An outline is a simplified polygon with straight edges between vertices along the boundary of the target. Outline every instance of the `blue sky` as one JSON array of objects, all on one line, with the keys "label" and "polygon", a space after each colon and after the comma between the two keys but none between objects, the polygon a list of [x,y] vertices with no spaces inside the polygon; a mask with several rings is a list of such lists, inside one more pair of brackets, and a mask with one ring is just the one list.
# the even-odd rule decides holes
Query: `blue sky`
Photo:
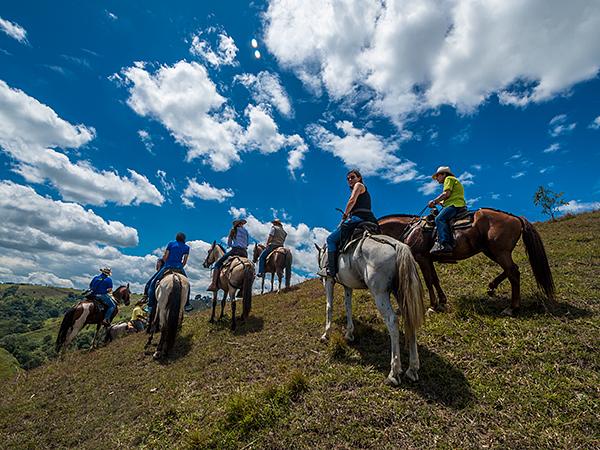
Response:
[{"label": "blue sky", "polygon": [[316,266],[312,242],[321,242],[340,217],[334,207],[343,207],[348,195],[343,176],[349,168],[361,168],[372,196],[375,215],[418,212],[439,190],[428,177],[440,165],[449,165],[463,181],[471,208],[489,206],[538,220],[544,219],[531,200],[539,184],[563,193],[571,212],[600,208],[600,79],[600,7],[596,1],[488,1],[484,5],[466,1],[346,2],[280,0],[268,2],[107,2],[20,2],[0,7],[0,159],[3,223],[0,227],[0,281],[37,282],[82,287],[102,263],[112,264],[116,280],[132,282],[137,289],[151,273],[154,256],[182,229],[192,242],[191,276],[194,289],[201,292],[209,273],[200,267],[210,241],[224,237],[233,218],[244,214],[254,239],[264,241],[272,217],[280,217],[287,226],[296,258],[297,281],[309,276]]}]

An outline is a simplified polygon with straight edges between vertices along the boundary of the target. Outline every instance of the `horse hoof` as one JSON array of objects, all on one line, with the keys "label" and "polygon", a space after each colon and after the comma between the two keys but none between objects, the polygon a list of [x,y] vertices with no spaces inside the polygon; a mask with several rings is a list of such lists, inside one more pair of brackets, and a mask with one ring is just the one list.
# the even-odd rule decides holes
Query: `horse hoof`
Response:
[{"label": "horse hoof", "polygon": [[348,342],[352,342],[354,341],[354,337],[353,334],[350,334],[346,333],[345,338],[346,341]]},{"label": "horse hoof", "polygon": [[441,303],[436,306],[436,312],[447,312],[448,309],[446,304],[445,303]]},{"label": "horse hoof", "polygon": [[324,343],[328,341],[328,337],[327,333],[325,333],[321,336],[320,341]]},{"label": "horse hoof", "polygon": [[426,312],[427,317],[428,316],[434,314],[435,314],[436,310],[434,308],[430,307],[429,307]]},{"label": "horse hoof", "polygon": [[412,381],[415,382],[419,379],[417,370],[415,370],[411,368],[410,368],[405,372],[405,376]]},{"label": "horse hoof", "polygon": [[395,387],[399,386],[400,383],[396,377],[392,375],[388,375],[388,376],[385,381],[385,384]]},{"label": "horse hoof", "polygon": [[504,316],[511,317],[515,316],[513,311],[512,308],[508,307],[507,308],[503,310],[501,314]]},{"label": "horse hoof", "polygon": [[153,359],[156,360],[162,359],[161,358],[161,353],[157,351],[153,354]]}]

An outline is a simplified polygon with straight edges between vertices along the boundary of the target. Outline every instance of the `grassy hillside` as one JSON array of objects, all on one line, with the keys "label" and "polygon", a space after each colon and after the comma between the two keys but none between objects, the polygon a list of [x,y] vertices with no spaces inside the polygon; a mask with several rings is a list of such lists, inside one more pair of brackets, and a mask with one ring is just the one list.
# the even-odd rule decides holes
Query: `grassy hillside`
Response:
[{"label": "grassy hillside", "polygon": [[[250,322],[233,334],[226,323],[209,325],[207,312],[187,316],[172,359],[161,365],[143,353],[144,336],[134,335],[93,352],[75,351],[0,386],[0,431],[6,448],[366,448],[599,448],[600,332],[600,212],[537,225],[545,242],[557,286],[559,306],[550,315],[541,307],[521,243],[515,255],[522,272],[523,309],[516,319],[500,316],[509,299],[509,284],[502,284],[495,299],[486,297],[486,285],[500,269],[482,256],[454,265],[440,267],[441,279],[449,298],[451,311],[431,316],[419,334],[420,380],[393,388],[382,383],[389,369],[389,337],[369,295],[361,291],[354,294],[355,343],[348,345],[336,333],[328,345],[318,342],[324,326],[325,301],[322,287],[317,280],[309,281],[282,295],[269,294],[255,298]],[[341,289],[336,288],[335,328],[342,332],[344,323]],[[402,363],[406,367],[409,355],[403,350]]]}]

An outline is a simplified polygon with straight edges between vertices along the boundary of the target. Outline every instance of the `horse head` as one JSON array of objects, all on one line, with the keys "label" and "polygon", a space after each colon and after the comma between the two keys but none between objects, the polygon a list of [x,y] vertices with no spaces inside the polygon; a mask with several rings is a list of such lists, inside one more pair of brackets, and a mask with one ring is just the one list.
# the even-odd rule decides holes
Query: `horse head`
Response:
[{"label": "horse head", "polygon": [[129,283],[126,284],[128,285],[122,285],[117,288],[114,293],[114,297],[120,302],[123,302],[127,307],[130,303],[130,298],[131,292],[129,288]]},{"label": "horse head", "polygon": [[319,245],[315,243],[316,244],[314,244],[317,250],[317,261],[319,268],[320,269],[326,266],[327,265],[326,258],[326,243],[323,247],[319,247]]},{"label": "horse head", "polygon": [[203,268],[208,268],[216,261],[225,253],[222,247],[214,241],[213,242],[203,263]]},{"label": "horse head", "polygon": [[253,262],[256,263],[260,255],[264,249],[262,245],[257,243],[255,243],[253,251]]}]

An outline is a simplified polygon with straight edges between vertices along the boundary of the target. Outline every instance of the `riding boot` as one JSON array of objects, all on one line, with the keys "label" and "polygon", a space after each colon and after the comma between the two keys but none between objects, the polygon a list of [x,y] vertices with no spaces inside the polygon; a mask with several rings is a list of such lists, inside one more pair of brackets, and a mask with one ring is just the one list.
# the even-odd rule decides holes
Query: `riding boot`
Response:
[{"label": "riding boot", "polygon": [[212,276],[212,280],[208,288],[207,287],[207,291],[211,291],[215,292],[218,291],[218,282],[220,274],[220,268],[214,268]]},{"label": "riding boot", "polygon": [[327,255],[327,276],[334,277],[337,275],[337,252],[329,252],[328,250]]}]

